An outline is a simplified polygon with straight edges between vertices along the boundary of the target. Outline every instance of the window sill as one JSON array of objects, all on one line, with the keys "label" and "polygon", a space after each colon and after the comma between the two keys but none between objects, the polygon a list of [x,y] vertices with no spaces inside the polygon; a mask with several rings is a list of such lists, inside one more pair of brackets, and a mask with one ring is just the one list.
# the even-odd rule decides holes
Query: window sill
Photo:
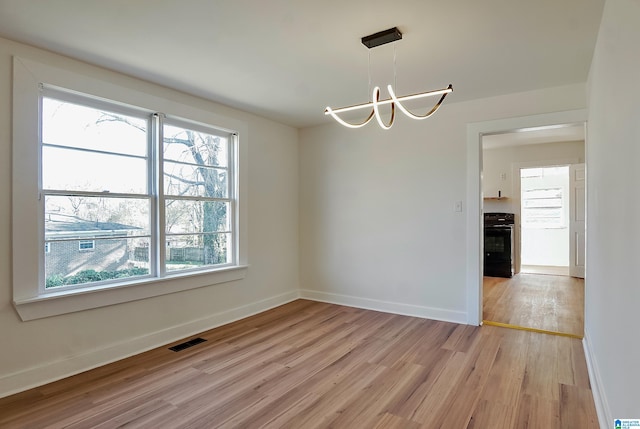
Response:
[{"label": "window sill", "polygon": [[248,266],[242,265],[218,269],[214,272],[202,273],[197,273],[175,277],[147,279],[125,285],[76,290],[68,290],[43,294],[38,296],[22,298],[14,300],[14,305],[20,317],[24,321],[32,320],[112,305],[149,298],[162,295],[239,280],[245,277]]}]

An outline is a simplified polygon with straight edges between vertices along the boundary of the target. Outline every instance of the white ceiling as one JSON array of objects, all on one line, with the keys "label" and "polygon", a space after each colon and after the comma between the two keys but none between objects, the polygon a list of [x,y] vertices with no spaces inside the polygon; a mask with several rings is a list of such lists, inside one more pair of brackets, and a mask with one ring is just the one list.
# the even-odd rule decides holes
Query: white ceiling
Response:
[{"label": "white ceiling", "polygon": [[[383,86],[393,79],[393,46],[397,57],[397,94],[402,95],[445,87],[452,82],[455,92],[448,96],[447,103],[586,81],[599,25],[604,0],[395,0],[322,0],[135,0],[0,0],[0,36],[53,51],[244,110],[297,127],[309,126],[333,121],[322,114],[326,106],[339,107],[369,101],[368,56],[370,52],[373,84]],[[360,43],[359,38],[397,25],[404,35],[401,41],[369,50]]]},{"label": "white ceiling", "polygon": [[572,142],[585,140],[585,128],[584,124],[571,124],[564,125],[541,127],[534,129],[526,129],[510,132],[483,136],[482,141],[483,149],[494,149],[511,146],[516,146],[534,144]]}]

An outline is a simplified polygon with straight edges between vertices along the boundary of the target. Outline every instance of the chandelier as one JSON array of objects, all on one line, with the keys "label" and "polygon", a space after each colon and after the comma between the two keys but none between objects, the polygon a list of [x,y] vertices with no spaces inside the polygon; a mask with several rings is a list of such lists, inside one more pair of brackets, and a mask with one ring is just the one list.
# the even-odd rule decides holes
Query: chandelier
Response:
[{"label": "chandelier", "polygon": [[[395,109],[396,107],[409,118],[417,120],[423,120],[433,115],[439,108],[442,104],[446,96],[454,90],[451,84],[446,88],[398,97],[396,95],[391,84],[386,87],[390,97],[389,99],[380,100],[380,88],[377,86],[373,88],[371,102],[355,105],[334,109],[328,106],[325,109],[325,115],[329,115],[342,125],[349,128],[359,128],[365,126],[375,117],[381,128],[388,129],[393,125],[395,117]],[[361,38],[361,42],[369,49],[375,47],[402,39],[402,34],[397,27],[396,27]],[[425,115],[417,115],[411,112],[403,106],[402,102],[439,95],[441,96],[438,102]],[[346,121],[339,117],[337,114],[357,110],[371,108],[370,114],[363,122],[354,124]],[[389,123],[385,123],[380,115],[379,106],[390,104],[391,112]],[[395,60],[394,62],[394,75],[395,73]]]}]

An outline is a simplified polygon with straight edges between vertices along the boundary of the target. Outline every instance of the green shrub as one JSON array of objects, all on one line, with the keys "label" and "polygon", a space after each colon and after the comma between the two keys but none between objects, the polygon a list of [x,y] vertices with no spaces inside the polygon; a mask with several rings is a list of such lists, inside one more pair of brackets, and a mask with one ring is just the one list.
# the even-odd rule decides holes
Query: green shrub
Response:
[{"label": "green shrub", "polygon": [[46,288],[50,288],[62,286],[88,283],[113,279],[124,278],[135,276],[145,275],[149,273],[148,268],[134,267],[133,268],[111,271],[106,271],[84,270],[70,276],[65,277],[60,274],[56,274],[46,278]]},{"label": "green shrub", "polygon": [[47,277],[45,287],[48,288],[54,287],[61,286],[65,284],[64,281],[65,281],[64,277],[60,274],[56,274],[49,277]]}]

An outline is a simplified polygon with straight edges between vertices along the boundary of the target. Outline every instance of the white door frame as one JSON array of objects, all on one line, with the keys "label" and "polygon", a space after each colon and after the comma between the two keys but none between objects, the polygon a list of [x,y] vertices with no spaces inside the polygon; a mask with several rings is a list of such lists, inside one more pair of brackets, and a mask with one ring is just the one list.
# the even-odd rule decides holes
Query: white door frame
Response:
[{"label": "white door frame", "polygon": [[497,134],[518,131],[524,131],[541,127],[582,124],[587,122],[587,109],[579,109],[552,113],[487,121],[467,124],[467,231],[466,248],[467,324],[478,326],[482,324],[482,256],[483,252],[481,235],[482,231],[482,207],[483,202],[482,187],[482,136],[488,134]]},{"label": "white door frame", "polygon": [[[586,234],[586,163],[581,163],[570,166],[570,217],[569,221],[570,237],[570,261],[569,268],[571,277],[585,278]],[[579,211],[580,205],[580,199],[582,202],[582,210]],[[581,192],[576,190],[581,188]],[[580,219],[579,215],[583,216]]]}]

